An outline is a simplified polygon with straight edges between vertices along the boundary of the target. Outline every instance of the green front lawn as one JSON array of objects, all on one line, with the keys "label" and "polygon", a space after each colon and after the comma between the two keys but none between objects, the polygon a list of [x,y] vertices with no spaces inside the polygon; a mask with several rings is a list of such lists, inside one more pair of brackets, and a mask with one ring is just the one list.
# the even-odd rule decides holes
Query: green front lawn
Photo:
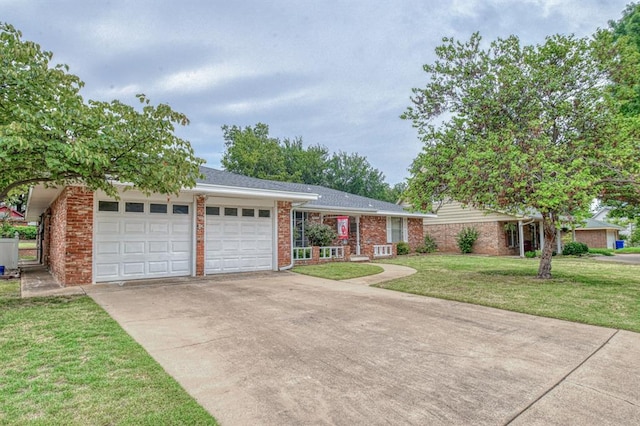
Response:
[{"label": "green front lawn", "polygon": [[19,299],[19,284],[15,281],[0,281],[0,424],[24,424],[107,425],[124,424],[147,425],[170,424],[216,424],[215,420],[192,398],[103,310],[87,296]]},{"label": "green front lawn", "polygon": [[536,315],[640,332],[640,266],[598,262],[588,258],[554,258],[552,266],[553,280],[540,280],[535,278],[539,259],[519,259],[515,258],[448,255],[428,255],[398,258],[387,262],[412,267],[418,271],[415,275],[375,285],[382,288],[493,307]]},{"label": "green front lawn", "polygon": [[379,266],[367,263],[338,262],[315,265],[303,266],[297,266],[292,269],[292,271],[297,273],[314,276],[327,279],[338,280],[342,280],[377,274],[383,272],[383,268]]}]

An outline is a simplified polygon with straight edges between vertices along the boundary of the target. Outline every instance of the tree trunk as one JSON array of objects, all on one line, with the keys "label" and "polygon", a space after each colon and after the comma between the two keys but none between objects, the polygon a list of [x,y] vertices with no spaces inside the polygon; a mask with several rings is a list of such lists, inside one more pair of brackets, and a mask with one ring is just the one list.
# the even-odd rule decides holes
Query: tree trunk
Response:
[{"label": "tree trunk", "polygon": [[542,279],[552,279],[551,270],[552,259],[556,236],[556,223],[555,215],[546,213],[543,216],[544,247],[542,251],[537,278]]}]

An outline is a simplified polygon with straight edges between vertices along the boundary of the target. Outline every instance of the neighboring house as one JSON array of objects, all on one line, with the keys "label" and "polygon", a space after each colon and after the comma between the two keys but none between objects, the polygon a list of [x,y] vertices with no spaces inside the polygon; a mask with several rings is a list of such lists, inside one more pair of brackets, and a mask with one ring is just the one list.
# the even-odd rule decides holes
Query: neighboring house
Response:
[{"label": "neighboring house", "polygon": [[[465,227],[475,227],[479,232],[479,237],[474,246],[473,253],[492,255],[515,255],[524,256],[525,252],[539,250],[544,246],[544,235],[542,231],[542,217],[538,214],[524,214],[520,216],[507,214],[468,207],[464,208],[460,202],[444,202],[437,213],[437,217],[425,220],[424,225],[425,234],[430,235],[436,242],[439,252],[459,252],[455,236]],[[588,220],[586,224],[575,229],[575,240],[586,243],[590,248],[614,248],[620,227],[602,222]],[[555,251],[562,252],[562,231],[558,231]],[[564,229],[565,234],[572,231]]]},{"label": "neighboring house", "polygon": [[[600,208],[592,217],[594,220],[606,222],[610,211],[613,209],[606,206]],[[629,238],[633,232],[635,224],[633,220],[630,220],[628,224],[619,231],[619,235],[624,235]]]},{"label": "neighboring house", "polygon": [[17,210],[11,207],[7,206],[3,204],[0,204],[0,219],[5,219],[15,224],[26,224],[25,220],[24,215]]},{"label": "neighboring house", "polygon": [[[50,188],[40,185],[31,189],[27,210],[27,219],[40,221],[42,226],[42,261],[61,284],[72,285],[173,276],[202,276],[208,274],[287,269],[297,261],[304,263],[349,259],[356,256],[369,259],[395,255],[397,242],[406,240],[413,249],[423,243],[423,219],[432,215],[410,213],[400,206],[318,186],[262,180],[213,169],[202,167],[203,179],[193,188],[183,190],[176,196],[156,194],[148,197],[123,185],[119,186],[120,200],[115,200],[101,191],[93,192],[81,186]],[[308,249],[304,234],[306,221],[320,221],[334,226],[338,218],[349,217],[348,238],[345,242],[335,241],[331,247],[321,251]]]},{"label": "neighboring house", "polygon": [[593,248],[605,248],[616,249],[616,242],[619,238],[619,233],[626,229],[620,226],[615,225],[599,220],[591,219],[587,219],[585,223],[575,229],[575,236],[574,240],[580,242],[587,244],[588,247]]}]

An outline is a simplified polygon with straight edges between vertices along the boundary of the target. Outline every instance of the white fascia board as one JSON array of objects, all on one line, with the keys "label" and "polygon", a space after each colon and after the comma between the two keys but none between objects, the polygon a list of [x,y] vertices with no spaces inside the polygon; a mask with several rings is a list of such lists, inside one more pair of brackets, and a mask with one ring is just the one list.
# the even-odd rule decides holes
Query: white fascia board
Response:
[{"label": "white fascia board", "polygon": [[204,195],[215,195],[232,197],[263,198],[278,200],[283,200],[301,202],[306,202],[318,200],[318,194],[271,190],[227,186],[207,184],[197,184],[196,187],[182,190],[182,192],[187,192],[196,193]]},{"label": "white fascia board", "polygon": [[378,211],[377,214],[392,217],[396,217],[419,218],[437,218],[437,214],[427,213],[418,213],[404,212],[382,211]]},{"label": "white fascia board", "polygon": [[419,218],[434,218],[438,216],[435,214],[429,214],[405,212],[388,211],[384,211],[373,209],[367,209],[349,208],[330,206],[323,206],[306,205],[294,208],[301,211],[320,212],[338,213],[342,214],[359,215],[385,216],[396,217]]}]

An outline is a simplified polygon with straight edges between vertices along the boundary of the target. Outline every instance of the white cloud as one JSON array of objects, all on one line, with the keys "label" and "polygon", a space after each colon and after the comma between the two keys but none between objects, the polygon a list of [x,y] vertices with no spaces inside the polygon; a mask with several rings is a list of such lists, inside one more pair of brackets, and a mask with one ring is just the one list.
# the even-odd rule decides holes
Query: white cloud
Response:
[{"label": "white cloud", "polygon": [[208,65],[203,67],[185,70],[174,73],[162,78],[154,84],[157,90],[170,92],[177,91],[185,93],[196,92],[212,88],[233,80],[245,78],[257,77],[264,73],[253,67],[236,64],[224,63],[222,64]]}]

